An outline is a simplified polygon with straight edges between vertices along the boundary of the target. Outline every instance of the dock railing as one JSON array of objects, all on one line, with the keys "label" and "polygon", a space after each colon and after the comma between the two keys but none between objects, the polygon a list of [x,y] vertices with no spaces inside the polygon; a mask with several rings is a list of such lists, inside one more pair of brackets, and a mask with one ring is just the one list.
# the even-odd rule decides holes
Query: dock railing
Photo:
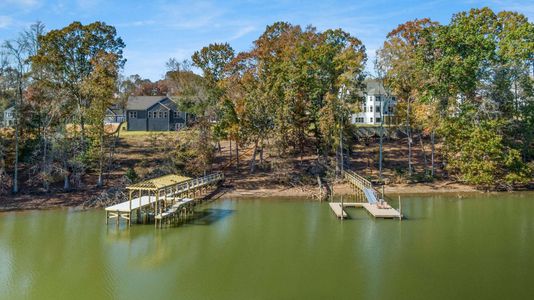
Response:
[{"label": "dock railing", "polygon": [[176,187],[175,193],[178,193],[190,190],[190,189],[208,184],[217,181],[223,180],[224,178],[224,173],[222,172],[216,172],[211,174],[201,177],[191,179],[178,184]]},{"label": "dock railing", "polygon": [[368,189],[372,190],[375,195],[376,199],[385,199],[385,195],[381,192],[376,189],[373,185],[372,182],[360,175],[350,170],[344,170],[343,173],[343,177],[351,184],[355,186],[361,190],[363,193],[364,189]]}]

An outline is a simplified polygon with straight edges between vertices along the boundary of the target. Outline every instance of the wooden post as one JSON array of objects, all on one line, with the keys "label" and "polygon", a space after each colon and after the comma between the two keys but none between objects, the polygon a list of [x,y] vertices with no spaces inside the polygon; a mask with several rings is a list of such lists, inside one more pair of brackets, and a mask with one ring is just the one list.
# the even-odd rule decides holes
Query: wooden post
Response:
[{"label": "wooden post", "polygon": [[132,204],[131,206],[132,198],[132,190],[129,190],[129,214],[128,225],[131,226],[132,210]]},{"label": "wooden post", "polygon": [[343,195],[341,195],[341,213],[340,217],[342,221],[343,219],[344,208],[343,203]]},{"label": "wooden post", "polygon": [[108,225],[108,221],[109,217],[108,211],[106,209],[106,225]]},{"label": "wooden post", "polygon": [[155,200],[155,207],[154,216],[155,226],[157,229],[157,221],[156,216],[158,212],[158,205],[159,195],[159,191],[156,191]]},{"label": "wooden post", "polygon": [[401,198],[399,194],[398,198],[399,202],[399,220],[402,220],[402,211],[401,202]]},{"label": "wooden post", "polygon": [[139,203],[138,212],[138,222],[140,223],[142,220],[142,213],[141,202],[142,194],[141,190],[138,190],[138,205]]}]

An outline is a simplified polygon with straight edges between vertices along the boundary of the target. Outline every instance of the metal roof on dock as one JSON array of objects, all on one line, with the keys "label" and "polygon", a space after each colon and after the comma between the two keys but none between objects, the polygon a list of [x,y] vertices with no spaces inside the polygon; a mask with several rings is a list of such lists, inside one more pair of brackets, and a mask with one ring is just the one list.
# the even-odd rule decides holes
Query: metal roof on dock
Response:
[{"label": "metal roof on dock", "polygon": [[137,183],[131,185],[125,188],[132,190],[145,190],[154,191],[165,188],[170,187],[175,185],[192,179],[181,175],[171,174],[147,180]]}]

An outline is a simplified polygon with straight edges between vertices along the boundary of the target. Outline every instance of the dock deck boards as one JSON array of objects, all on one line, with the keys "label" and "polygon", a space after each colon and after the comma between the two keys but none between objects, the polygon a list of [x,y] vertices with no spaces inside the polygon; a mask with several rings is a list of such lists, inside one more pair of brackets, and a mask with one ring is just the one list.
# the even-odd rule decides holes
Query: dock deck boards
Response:
[{"label": "dock deck boards", "polygon": [[329,204],[332,210],[336,216],[336,217],[341,218],[341,217],[346,218],[347,218],[348,215],[347,214],[342,208],[340,203],[331,202]]},{"label": "dock deck boards", "polygon": [[365,203],[361,206],[363,207],[372,215],[376,218],[401,218],[401,214],[396,209],[392,208],[379,208],[374,204]]},{"label": "dock deck boards", "polygon": [[[393,208],[379,208],[374,204],[354,202],[350,203],[343,203],[343,208],[348,207],[365,208],[373,217],[378,218],[401,218],[400,212]],[[343,218],[347,218],[348,216],[342,207],[340,202],[330,202],[329,205],[337,217],[341,219],[341,214],[343,211]]]},{"label": "dock deck boards", "polygon": [[131,210],[129,205],[129,201],[122,202],[105,208],[106,211],[119,212],[129,212],[132,210],[140,208],[151,204],[155,202],[155,200],[156,200],[154,196],[151,197],[147,196],[143,196],[140,198],[135,198],[131,200]]}]

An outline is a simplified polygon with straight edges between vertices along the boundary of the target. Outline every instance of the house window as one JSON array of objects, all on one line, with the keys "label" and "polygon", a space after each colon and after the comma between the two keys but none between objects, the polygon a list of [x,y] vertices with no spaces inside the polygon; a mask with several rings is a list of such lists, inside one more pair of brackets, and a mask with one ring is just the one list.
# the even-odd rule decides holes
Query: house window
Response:
[{"label": "house window", "polygon": [[369,106],[369,112],[373,112],[373,106]]},{"label": "house window", "polygon": [[179,118],[180,116],[179,115],[179,111],[174,111],[174,118]]},{"label": "house window", "polygon": [[380,106],[376,106],[376,112],[380,112]]},{"label": "house window", "polygon": [[138,118],[137,117],[137,111],[130,111],[129,114],[129,118],[134,119]]},{"label": "house window", "polygon": [[370,123],[373,123],[373,117],[370,117]]},{"label": "house window", "polygon": [[378,123],[381,122],[381,118],[377,118],[374,120]]},{"label": "house window", "polygon": [[163,112],[163,118],[168,118],[168,112]]}]

